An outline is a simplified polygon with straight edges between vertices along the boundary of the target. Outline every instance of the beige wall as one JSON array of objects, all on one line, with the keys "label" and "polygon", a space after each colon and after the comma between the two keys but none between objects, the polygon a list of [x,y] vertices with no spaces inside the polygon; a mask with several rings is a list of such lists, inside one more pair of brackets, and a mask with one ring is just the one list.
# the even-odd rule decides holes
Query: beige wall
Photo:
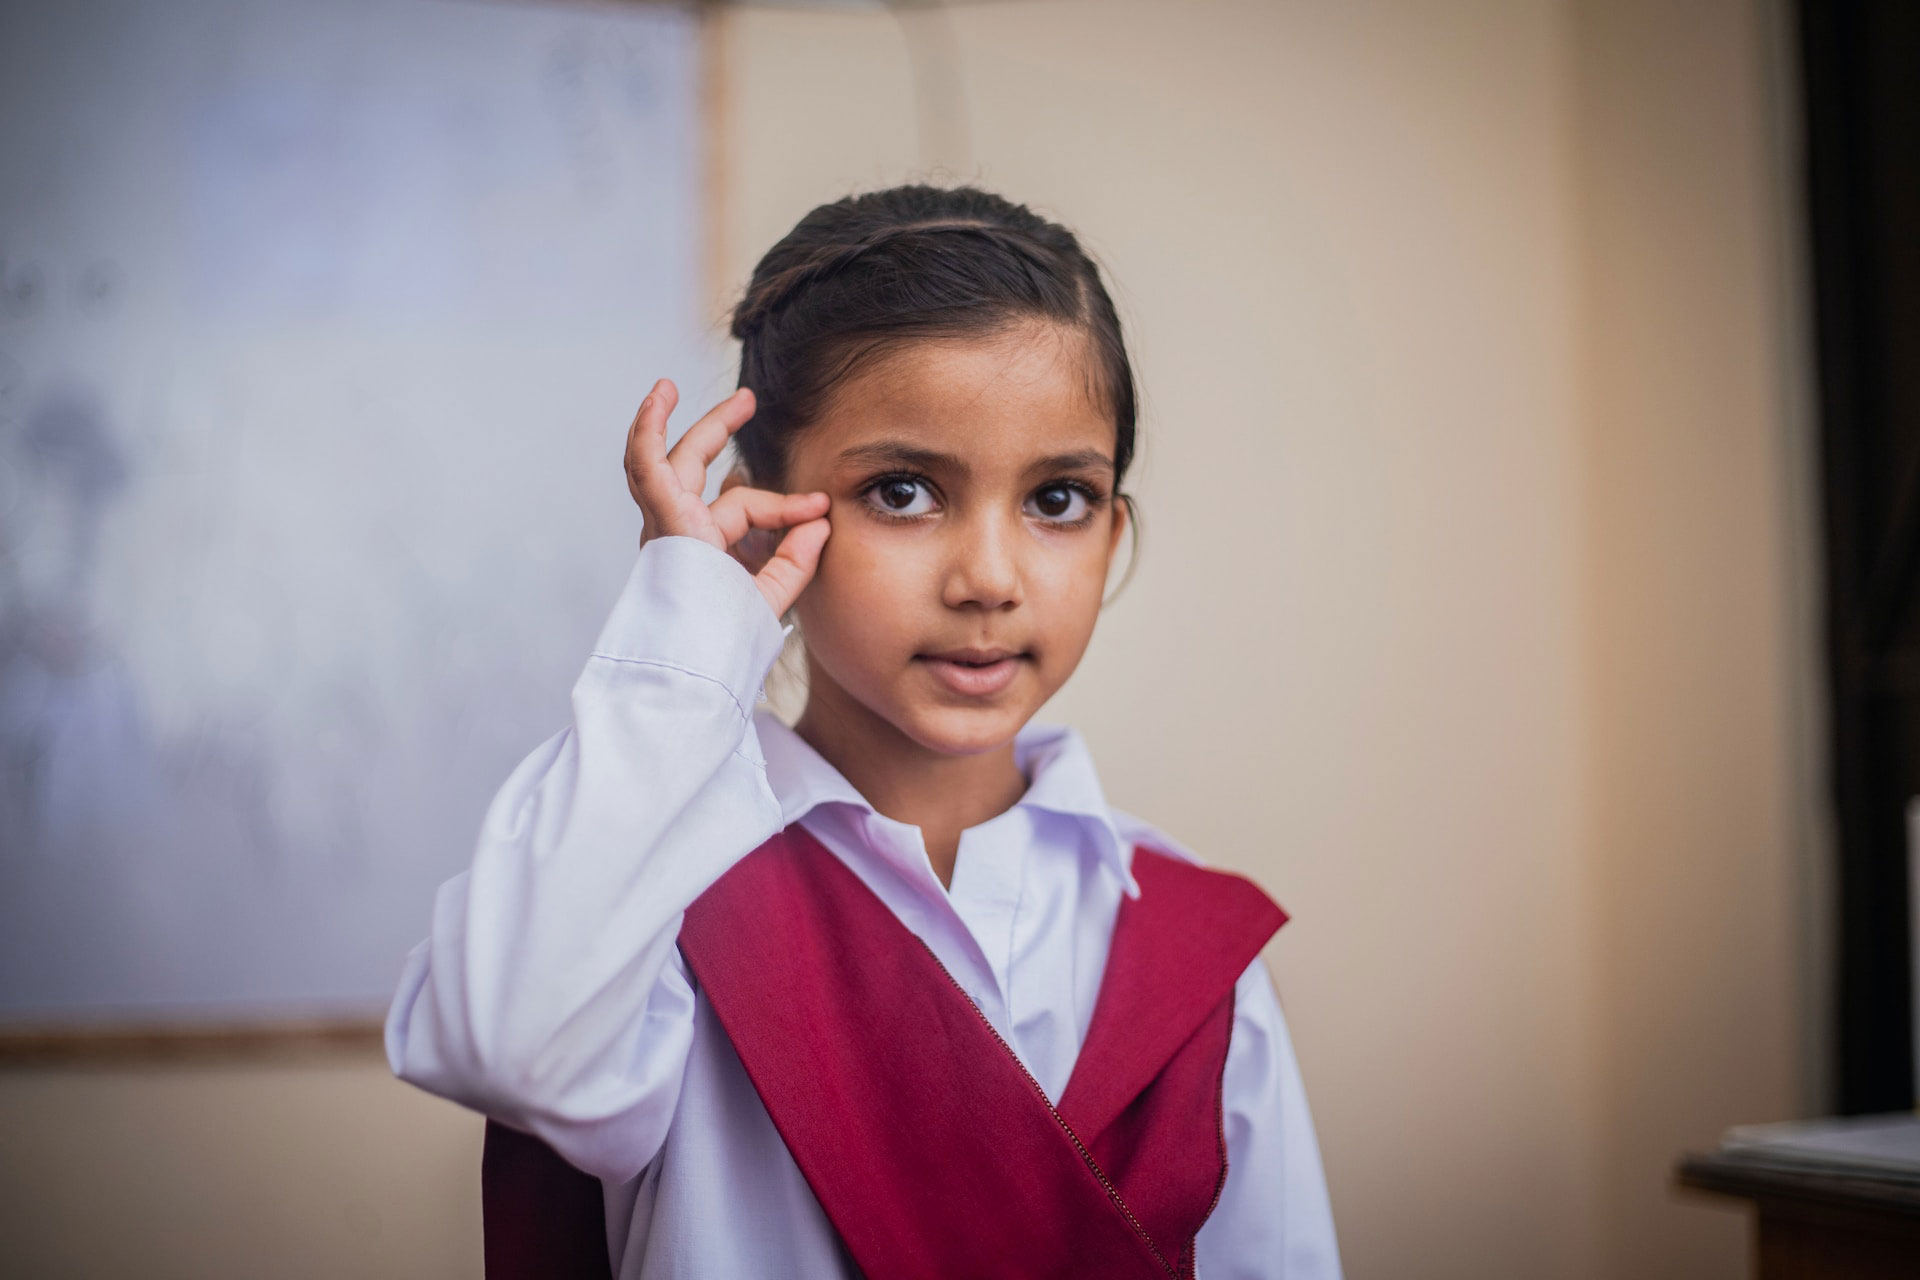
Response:
[{"label": "beige wall", "polygon": [[396,1082],[373,1056],[357,1054],[246,1064],[0,1071],[0,1275],[48,1280],[64,1277],[139,1277],[143,1280],[413,1278],[471,1277],[480,1275],[479,1120]]},{"label": "beige wall", "polygon": [[1745,1224],[1667,1193],[1661,1179],[1678,1147],[1710,1145],[1728,1124],[1812,1106],[1820,1057],[1803,1043],[1823,1012],[1812,977],[1822,810],[1815,753],[1811,458],[1803,334],[1793,322],[1800,287],[1783,156],[1784,22],[1773,6],[1609,0],[1581,7],[1577,22],[1583,276],[1587,647],[1590,707],[1595,1007],[1600,1085],[1599,1201],[1614,1276],[1731,1274]]},{"label": "beige wall", "polygon": [[[1771,12],[1752,3],[1141,3],[1034,0],[909,20],[922,57],[952,37],[967,114],[918,122],[902,31],[885,14],[748,11],[721,22],[719,271],[730,283],[813,202],[944,166],[1051,211],[1080,229],[1111,269],[1145,386],[1144,561],[1052,715],[1083,727],[1115,801],[1263,881],[1296,916],[1270,950],[1315,1107],[1350,1275],[1357,1277],[1740,1275],[1742,1220],[1666,1192],[1669,1159],[1732,1122],[1796,1114],[1804,1107],[1802,867],[1818,836],[1805,710],[1808,639],[1802,446],[1776,95],[1768,67]],[[357,1061],[231,1069],[0,1075],[0,1238],[80,1275],[138,1256],[158,1274],[247,1274],[277,1256],[341,1274],[469,1274],[475,1269],[477,1126]],[[120,1229],[77,1230],[104,1201]]]}]

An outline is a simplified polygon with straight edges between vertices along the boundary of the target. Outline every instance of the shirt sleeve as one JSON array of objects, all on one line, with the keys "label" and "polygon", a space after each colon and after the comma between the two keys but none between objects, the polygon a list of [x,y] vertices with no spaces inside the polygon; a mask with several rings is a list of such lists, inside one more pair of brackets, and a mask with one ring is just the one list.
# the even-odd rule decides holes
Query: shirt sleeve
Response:
[{"label": "shirt sleeve", "polygon": [[437,891],[429,937],[410,952],[385,1028],[388,1063],[400,1078],[541,1137],[577,1167],[610,1181],[636,1177],[662,1145],[677,1101],[693,1031],[694,994],[675,945],[684,909],[729,867],[780,829],[781,809],[768,784],[750,712],[785,634],[746,570],[724,553],[692,537],[662,537],[646,542],[571,694],[572,723],[534,750],[510,775],[487,809],[470,866]]},{"label": "shirt sleeve", "polygon": [[1219,1203],[1198,1234],[1196,1245],[1197,1278],[1208,1280],[1339,1280],[1341,1269],[1325,1179],[1302,1080],[1285,1021],[1264,964],[1256,958],[1236,983],[1234,1019],[1223,1081],[1223,1107],[1229,1167]]}]

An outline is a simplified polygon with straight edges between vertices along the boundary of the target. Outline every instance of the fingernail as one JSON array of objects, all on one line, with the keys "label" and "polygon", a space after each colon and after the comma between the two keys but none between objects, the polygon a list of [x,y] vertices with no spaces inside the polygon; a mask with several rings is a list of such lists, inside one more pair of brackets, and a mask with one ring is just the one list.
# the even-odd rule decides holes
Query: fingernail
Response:
[{"label": "fingernail", "polygon": [[640,410],[643,412],[649,408],[653,402],[653,396],[650,394],[641,401]]}]

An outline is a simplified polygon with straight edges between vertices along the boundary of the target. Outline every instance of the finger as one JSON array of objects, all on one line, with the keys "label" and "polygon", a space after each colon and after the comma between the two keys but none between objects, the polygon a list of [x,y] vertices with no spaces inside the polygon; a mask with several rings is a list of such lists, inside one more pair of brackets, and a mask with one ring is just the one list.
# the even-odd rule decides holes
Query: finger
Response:
[{"label": "finger", "polygon": [[784,528],[825,515],[830,505],[826,493],[785,494],[742,486],[725,491],[709,508],[712,518],[729,545],[739,541],[751,529],[771,530]]},{"label": "finger", "polygon": [[708,468],[721,453],[732,434],[751,418],[755,408],[753,393],[745,388],[740,388],[710,410],[682,435],[668,457],[682,485],[691,492],[703,492]]},{"label": "finger", "polygon": [[666,422],[677,400],[677,389],[669,379],[659,379],[643,399],[630,426],[625,448],[625,466],[631,490],[637,501],[643,499],[643,487],[651,477],[649,473],[666,461],[665,434]]},{"label": "finger", "polygon": [[771,558],[755,577],[755,582],[777,617],[785,614],[814,576],[823,547],[831,531],[829,521],[823,517],[807,521],[790,529]]},{"label": "finger", "polygon": [[629,429],[624,462],[630,493],[652,525],[665,513],[674,509],[679,488],[675,475],[666,459],[665,436],[667,420],[677,402],[677,389],[669,379],[657,381],[642,402]]},{"label": "finger", "polygon": [[677,404],[677,387],[670,379],[662,378],[657,380],[642,401],[630,426],[627,441],[629,454],[654,459],[664,459],[666,451],[664,444],[667,420]]}]

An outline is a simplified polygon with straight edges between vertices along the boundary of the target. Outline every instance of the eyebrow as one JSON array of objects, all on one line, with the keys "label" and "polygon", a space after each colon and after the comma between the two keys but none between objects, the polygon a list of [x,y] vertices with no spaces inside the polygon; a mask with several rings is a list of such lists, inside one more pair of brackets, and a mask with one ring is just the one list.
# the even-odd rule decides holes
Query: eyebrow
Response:
[{"label": "eyebrow", "polygon": [[851,447],[840,454],[840,461],[871,465],[890,465],[928,470],[942,469],[965,471],[965,465],[960,459],[937,451],[893,441],[883,441]]},{"label": "eyebrow", "polygon": [[1114,469],[1114,461],[1110,456],[1096,449],[1085,448],[1041,459],[1036,466],[1036,470],[1055,471],[1071,471],[1102,470],[1110,472]]},{"label": "eyebrow", "polygon": [[[901,442],[883,441],[851,447],[840,454],[841,462],[908,467],[929,471],[942,470],[964,474],[968,469],[964,461],[956,456]],[[1031,470],[1037,472],[1078,471],[1113,471],[1113,459],[1095,448],[1084,448],[1046,457],[1036,461]]]}]

